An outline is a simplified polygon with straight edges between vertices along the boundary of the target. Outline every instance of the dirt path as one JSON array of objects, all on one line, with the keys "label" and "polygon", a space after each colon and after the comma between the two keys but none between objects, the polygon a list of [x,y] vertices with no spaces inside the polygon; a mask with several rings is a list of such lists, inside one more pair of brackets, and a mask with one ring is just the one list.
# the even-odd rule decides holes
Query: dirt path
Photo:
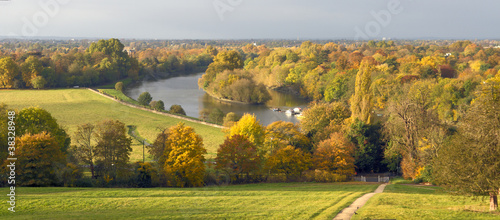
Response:
[{"label": "dirt path", "polygon": [[384,191],[385,187],[388,184],[381,184],[375,191],[371,193],[368,193],[362,196],[356,200],[348,207],[342,210],[334,219],[335,220],[350,220],[357,210],[363,206],[371,197],[378,193],[382,193]]}]

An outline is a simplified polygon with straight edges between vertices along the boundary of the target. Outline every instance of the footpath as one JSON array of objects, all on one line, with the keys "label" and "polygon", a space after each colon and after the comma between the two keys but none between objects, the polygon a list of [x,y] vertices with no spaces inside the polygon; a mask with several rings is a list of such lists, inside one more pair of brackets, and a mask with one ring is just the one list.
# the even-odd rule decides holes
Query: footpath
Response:
[{"label": "footpath", "polygon": [[206,122],[196,120],[176,115],[157,111],[143,107],[134,105],[129,103],[118,100],[106,94],[100,93],[98,90],[94,89],[88,88],[88,90],[107,98],[124,105],[134,108],[142,110],[151,112],[157,114],[166,116],[174,118],[180,119],[191,122],[209,126],[223,129],[226,127],[218,125]]},{"label": "footpath", "polygon": [[385,187],[388,184],[381,184],[375,191],[371,193],[368,193],[362,196],[356,200],[348,207],[342,210],[334,219],[335,220],[350,220],[357,210],[363,206],[368,200],[376,194],[378,193],[382,193],[384,191]]}]

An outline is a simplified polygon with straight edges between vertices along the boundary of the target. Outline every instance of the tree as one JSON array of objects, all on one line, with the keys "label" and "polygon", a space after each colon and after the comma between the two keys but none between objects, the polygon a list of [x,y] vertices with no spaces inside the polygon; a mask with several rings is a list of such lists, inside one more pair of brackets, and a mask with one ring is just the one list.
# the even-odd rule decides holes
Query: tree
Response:
[{"label": "tree", "polygon": [[164,155],[165,159],[164,168],[167,178],[167,184],[171,186],[185,187],[188,186],[203,186],[203,177],[205,173],[204,154],[206,154],[206,150],[203,146],[203,142],[201,137],[195,133],[193,128],[186,126],[182,123],[179,124],[170,128],[168,132],[168,137],[165,143]]},{"label": "tree", "polygon": [[163,101],[162,100],[158,100],[160,101],[157,101],[153,107],[155,110],[159,111],[163,111],[165,110],[165,106]]},{"label": "tree", "polygon": [[117,177],[119,177],[127,171],[127,164],[129,160],[130,154],[132,152],[131,143],[132,140],[127,135],[125,124],[117,120],[116,121],[110,120],[105,120],[96,125],[96,134],[97,144],[95,148],[96,163],[99,168],[98,173],[103,177],[108,178],[110,177],[116,180]]},{"label": "tree", "polygon": [[169,112],[173,114],[187,115],[186,114],[186,113],[182,107],[180,106],[182,105],[177,105],[175,104],[171,106]]},{"label": "tree", "polygon": [[240,135],[244,136],[252,143],[259,147],[263,146],[264,141],[265,137],[265,132],[264,128],[256,118],[254,115],[246,114],[244,114],[242,118],[234,125],[230,128],[228,133],[226,135],[230,137],[234,135]]},{"label": "tree", "polygon": [[13,88],[14,86],[14,80],[19,77],[20,74],[18,65],[9,57],[5,57],[0,59],[0,86],[3,88]]},{"label": "tree", "polygon": [[152,97],[150,93],[148,92],[145,92],[141,93],[137,100],[139,103],[140,104],[144,106],[149,106],[149,104],[152,100]]},{"label": "tree", "polygon": [[240,118],[237,114],[233,112],[228,112],[230,113],[227,113],[225,117],[223,119],[223,125],[226,127],[230,127],[236,123]]},{"label": "tree", "polygon": [[303,150],[305,152],[311,152],[312,146],[309,139],[305,135],[300,132],[299,126],[292,123],[292,122],[277,121],[268,125],[265,130],[266,137],[265,141],[265,145],[268,150],[268,154],[273,154],[273,151],[277,150],[282,147],[290,145]]},{"label": "tree", "polygon": [[358,119],[356,119],[351,125],[348,133],[348,137],[355,147],[355,164],[357,172],[373,172],[378,173],[385,172],[386,168],[383,163],[384,156],[383,145],[385,145],[381,132],[382,128],[380,124],[374,124],[370,125],[366,124]]},{"label": "tree", "polygon": [[309,169],[311,165],[311,158],[310,154],[303,151],[292,146],[287,146],[280,149],[270,156],[266,163],[266,167],[273,173],[285,174],[287,182],[293,179],[292,178],[300,177],[303,171],[305,171]]},{"label": "tree", "polygon": [[313,142],[318,143],[322,140],[327,139],[332,132],[339,129],[341,125],[343,125],[345,120],[350,117],[350,113],[349,109],[342,104],[338,102],[328,104],[326,103],[312,103],[303,113],[303,118],[300,123],[303,130],[313,141]]},{"label": "tree", "polygon": [[221,124],[223,123],[224,113],[220,110],[221,109],[215,108],[210,112],[209,116],[208,116],[210,121],[217,124]]},{"label": "tree", "polygon": [[408,178],[415,179],[421,174],[420,172],[436,154],[438,148],[445,137],[447,128],[440,124],[436,111],[432,107],[433,103],[431,97],[431,93],[433,85],[431,81],[419,81],[412,85],[406,85],[401,88],[400,95],[394,96],[389,104],[388,111],[389,117],[384,126],[385,132],[389,138],[389,144],[385,154],[398,154],[402,156],[401,166],[403,173],[403,177]]},{"label": "tree", "polygon": [[31,84],[34,89],[41,89],[45,88],[45,86],[47,83],[47,81],[41,76],[37,76],[31,79]]},{"label": "tree", "polygon": [[121,82],[117,82],[115,85],[115,90],[122,92],[123,90],[123,82],[119,81]]},{"label": "tree", "polygon": [[41,74],[43,68],[42,64],[39,59],[33,56],[29,56],[21,66],[22,76],[22,78],[24,82],[27,87],[32,87],[31,80]]},{"label": "tree", "polygon": [[257,147],[252,143],[244,136],[240,135],[234,135],[226,138],[223,144],[221,144],[217,152],[217,157],[215,158],[216,164],[216,169],[221,170],[227,173],[231,178],[231,182],[240,182],[241,176],[242,174],[246,174],[246,179],[248,179],[251,172],[256,171],[260,168],[260,164],[261,160],[257,153]]},{"label": "tree", "polygon": [[44,131],[38,134],[25,134],[20,137],[16,146],[16,154],[18,159],[16,162],[17,166],[16,167],[16,180],[19,185],[28,186],[53,186],[58,184],[62,181],[57,176],[58,170],[64,167],[65,159],[65,155],[61,150],[55,138],[48,133]]},{"label": "tree", "polygon": [[50,134],[56,141],[62,152],[66,153],[68,148],[70,144],[70,139],[65,130],[61,128],[58,124],[56,119],[47,111],[41,108],[37,107],[30,107],[21,110],[17,116],[16,121],[16,135],[21,136],[25,134],[38,134],[44,131]]},{"label": "tree", "polygon": [[328,171],[328,172],[346,176],[347,177],[355,174],[354,155],[354,145],[349,141],[340,133],[336,131],[336,133],[331,134],[330,138],[320,142],[313,156],[314,166],[315,164],[316,169]]},{"label": "tree", "polygon": [[374,69],[373,64],[367,60],[362,60],[361,65],[356,77],[355,90],[355,94],[351,98],[351,110],[353,119],[357,118],[367,124],[370,124],[371,120],[371,113],[372,105],[371,101],[372,97],[372,93],[370,92],[371,82],[371,75]]},{"label": "tree", "polygon": [[489,195],[490,199],[490,211],[498,209],[498,195],[500,192],[500,111],[500,78],[497,74],[497,77],[486,81],[482,86],[477,98],[472,102],[470,107],[459,125],[458,134],[450,138],[448,143],[443,146],[439,151],[433,170],[439,182],[460,193],[470,193],[478,195]]},{"label": "tree", "polygon": [[72,148],[72,153],[77,159],[90,167],[91,173],[91,178],[95,178],[94,166],[95,162],[96,154],[95,146],[93,143],[95,139],[96,134],[94,133],[95,125],[88,123],[77,126],[77,131],[75,132],[73,140],[75,144]]}]

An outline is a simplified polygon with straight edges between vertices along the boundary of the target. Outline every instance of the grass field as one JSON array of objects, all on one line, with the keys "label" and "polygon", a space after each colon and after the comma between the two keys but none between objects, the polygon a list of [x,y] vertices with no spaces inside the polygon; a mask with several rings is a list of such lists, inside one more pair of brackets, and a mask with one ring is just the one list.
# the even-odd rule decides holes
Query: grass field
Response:
[{"label": "grass field", "polygon": [[[2,203],[0,213],[0,219],[162,219],[331,219],[341,210],[346,207],[358,197],[375,189],[378,185],[364,184],[289,183],[285,184],[255,184],[217,187],[188,188],[116,189],[88,188],[18,188],[17,207],[16,213],[9,213],[7,209],[8,203]],[[2,188],[2,192],[7,192],[6,188]]]},{"label": "grass field", "polygon": [[473,219],[500,219],[500,212],[489,213],[489,198],[483,197],[474,198],[470,197],[450,195],[439,187],[410,184],[391,184],[386,187],[383,193],[377,194],[368,201],[365,206],[358,210],[356,215],[352,218],[353,220],[368,219],[419,219],[462,219],[466,220]]},{"label": "grass field", "polygon": [[[208,153],[207,157],[211,158],[215,156],[217,148],[224,141],[224,135],[221,129],[156,114],[122,105],[85,89],[59,89],[55,90],[0,90],[0,103],[6,103],[10,108],[21,109],[26,107],[35,106],[42,107],[51,113],[70,135],[74,133],[77,125],[90,122],[92,123],[101,121],[105,119],[116,119],[121,121],[128,125],[135,125],[140,135],[150,141],[154,141],[158,132],[158,128],[163,128],[172,126],[182,121],[188,126],[193,127],[197,133],[201,135]],[[142,159],[142,146],[135,140],[131,157],[132,162]]]}]

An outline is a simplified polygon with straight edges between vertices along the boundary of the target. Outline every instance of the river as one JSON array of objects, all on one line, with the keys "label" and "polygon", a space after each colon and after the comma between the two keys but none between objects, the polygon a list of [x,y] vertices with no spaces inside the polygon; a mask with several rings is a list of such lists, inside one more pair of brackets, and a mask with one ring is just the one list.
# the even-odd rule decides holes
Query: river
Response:
[{"label": "river", "polygon": [[210,96],[205,92],[198,88],[198,79],[205,73],[198,73],[192,75],[175,77],[156,81],[145,81],[135,86],[125,90],[125,94],[132,98],[137,99],[141,93],[146,91],[150,93],[154,100],[162,100],[165,104],[167,110],[171,105],[176,104],[181,105],[188,116],[199,118],[200,110],[218,108],[226,114],[229,112],[234,112],[240,115],[247,113],[254,114],[262,124],[267,125],[275,121],[281,120],[296,123],[300,121],[294,116],[288,116],[281,112],[272,111],[271,108],[279,108],[284,111],[291,108],[298,107],[305,108],[309,102],[295,95],[281,93],[273,90],[268,90],[273,98],[264,105],[251,105],[236,103],[230,103],[218,100]]}]

